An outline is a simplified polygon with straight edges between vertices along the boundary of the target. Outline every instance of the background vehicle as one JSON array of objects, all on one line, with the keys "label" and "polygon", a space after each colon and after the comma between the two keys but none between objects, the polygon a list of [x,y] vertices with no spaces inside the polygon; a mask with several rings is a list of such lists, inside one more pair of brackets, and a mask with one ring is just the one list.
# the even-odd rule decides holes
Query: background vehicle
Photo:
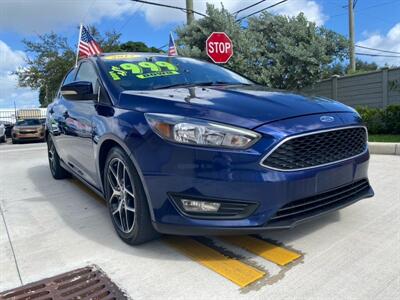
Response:
[{"label": "background vehicle", "polygon": [[0,121],[0,124],[3,124],[5,129],[5,134],[7,138],[11,137],[11,133],[13,125],[13,123],[8,121]]},{"label": "background vehicle", "polygon": [[21,141],[44,141],[45,137],[45,126],[40,119],[25,119],[21,120],[18,120],[12,129],[12,143],[17,143]]},{"label": "background vehicle", "polygon": [[6,132],[4,124],[0,123],[0,142],[5,142],[6,140]]},{"label": "background vehicle", "polygon": [[160,233],[196,235],[211,234],[254,233],[276,228],[290,228],[309,219],[346,206],[374,194],[367,177],[369,155],[367,147],[367,132],[356,112],[345,105],[326,99],[312,98],[280,91],[272,91],[251,82],[237,74],[212,64],[188,58],[138,53],[119,53],[102,55],[81,61],[78,68],[70,70],[63,81],[58,97],[49,107],[46,121],[49,163],[52,174],[56,179],[65,178],[70,172],[106,199],[113,224],[119,236],[128,244],[137,244],[148,240]]}]

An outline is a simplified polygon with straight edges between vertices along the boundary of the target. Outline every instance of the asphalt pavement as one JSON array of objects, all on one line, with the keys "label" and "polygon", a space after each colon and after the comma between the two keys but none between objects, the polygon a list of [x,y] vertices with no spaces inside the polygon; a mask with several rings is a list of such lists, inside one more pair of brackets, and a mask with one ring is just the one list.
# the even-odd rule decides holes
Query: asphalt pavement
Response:
[{"label": "asphalt pavement", "polygon": [[400,299],[400,156],[388,155],[372,155],[370,165],[370,181],[376,193],[374,198],[366,199],[342,210],[312,221],[289,231],[275,231],[262,234],[263,238],[301,254],[301,259],[283,267],[240,247],[228,243],[221,238],[206,238],[225,254],[232,253],[244,263],[263,271],[265,275],[254,283],[242,288],[192,257],[187,256],[163,238],[137,247],[131,247],[123,243],[114,232],[104,201],[75,179],[57,181],[52,179],[48,166],[45,143],[30,144],[14,145],[0,144],[0,291],[9,289],[91,264],[96,264],[120,287],[133,299],[325,299]]}]

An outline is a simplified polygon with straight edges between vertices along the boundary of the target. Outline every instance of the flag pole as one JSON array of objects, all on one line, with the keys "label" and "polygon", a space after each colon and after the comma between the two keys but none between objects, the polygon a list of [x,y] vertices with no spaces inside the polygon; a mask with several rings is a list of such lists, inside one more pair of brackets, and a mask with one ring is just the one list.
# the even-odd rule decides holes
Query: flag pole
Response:
[{"label": "flag pole", "polygon": [[170,30],[171,39],[172,37],[173,44],[175,48],[176,54],[178,57],[178,52],[175,42],[172,32]]},{"label": "flag pole", "polygon": [[81,38],[83,24],[81,23],[80,25],[79,34],[77,47],[76,56],[75,68],[76,68],[78,64],[79,54],[79,46]]}]

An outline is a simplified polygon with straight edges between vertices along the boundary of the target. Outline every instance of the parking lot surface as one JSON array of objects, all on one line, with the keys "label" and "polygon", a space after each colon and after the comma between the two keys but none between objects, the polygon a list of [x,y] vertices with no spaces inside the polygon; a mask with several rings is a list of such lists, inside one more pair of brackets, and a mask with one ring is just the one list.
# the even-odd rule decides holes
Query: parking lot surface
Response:
[{"label": "parking lot surface", "polygon": [[[207,242],[213,244],[223,254],[234,254],[240,261],[261,271],[265,275],[254,283],[242,288],[207,266],[199,259],[188,256],[166,237],[137,247],[131,247],[123,243],[114,232],[104,201],[74,179],[58,181],[52,179],[48,167],[45,143],[13,145],[0,144],[0,206],[1,210],[0,231],[0,291],[15,287],[91,264],[96,264],[133,299],[234,299],[238,298],[267,299],[400,299],[400,156],[372,155],[370,166],[370,180],[376,194],[374,198],[366,199],[344,209],[302,225],[290,231],[272,231],[261,236],[303,256],[287,266],[279,265],[222,238],[206,238]],[[185,246],[185,238],[177,243]],[[193,239],[187,238],[187,244],[193,243]]]}]

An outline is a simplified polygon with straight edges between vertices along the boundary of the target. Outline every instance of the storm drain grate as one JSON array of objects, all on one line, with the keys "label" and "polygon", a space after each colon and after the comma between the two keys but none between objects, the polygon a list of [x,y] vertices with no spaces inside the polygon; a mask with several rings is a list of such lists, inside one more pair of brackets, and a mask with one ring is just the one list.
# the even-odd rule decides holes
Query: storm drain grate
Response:
[{"label": "storm drain grate", "polygon": [[29,300],[33,299],[38,300],[69,299],[67,300],[78,299],[109,300],[114,299],[118,300],[123,299],[129,299],[124,292],[123,292],[113,283],[109,277],[96,266],[88,266],[59,275],[29,284],[7,291],[0,293],[0,300]]}]

